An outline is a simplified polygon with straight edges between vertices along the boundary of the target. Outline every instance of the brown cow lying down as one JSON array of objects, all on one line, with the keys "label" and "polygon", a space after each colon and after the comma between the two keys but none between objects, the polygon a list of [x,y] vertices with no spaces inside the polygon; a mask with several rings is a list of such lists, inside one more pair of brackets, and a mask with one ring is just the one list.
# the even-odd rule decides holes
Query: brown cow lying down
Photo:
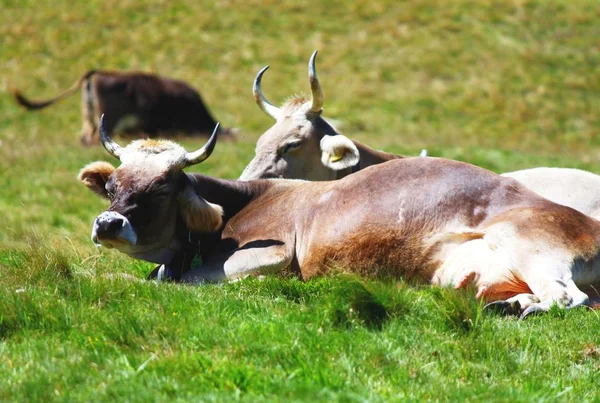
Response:
[{"label": "brown cow lying down", "polygon": [[[259,71],[255,79],[253,88],[256,101],[260,109],[275,119],[276,123],[259,138],[256,148],[256,154],[239,178],[243,180],[274,178],[280,178],[314,180],[330,180],[339,179],[370,166],[383,163],[390,160],[404,157],[375,150],[365,145],[350,139],[336,131],[322,116],[324,96],[317,76],[315,62],[317,52],[315,51],[309,61],[308,72],[312,95],[310,100],[302,98],[293,98],[280,108],[273,105],[266,100],[261,89],[262,77],[268,66]],[[534,168],[502,174],[517,180],[540,195],[556,203],[568,206],[600,220],[600,176],[585,171],[565,168]]]},{"label": "brown cow lying down", "polygon": [[[83,125],[81,137],[82,143],[88,145],[98,142],[98,122],[101,115],[106,114],[106,129],[110,132],[144,133],[151,136],[180,134],[184,133],[209,135],[216,123],[197,91],[184,82],[152,74],[137,72],[92,71],[86,73],[70,88],[55,98],[43,101],[32,101],[25,98],[18,90],[14,90],[13,94],[19,104],[30,110],[42,109],[72,94],[80,88],[82,89],[82,115]],[[234,130],[226,130],[225,134],[233,134]]]},{"label": "brown cow lying down", "polygon": [[170,141],[138,140],[123,148],[111,140],[101,123],[101,141],[109,153],[122,161],[118,169],[105,162],[92,163],[82,169],[78,178],[89,188],[110,201],[110,208],[95,219],[92,232],[92,242],[152,262],[168,264],[187,242],[190,232],[199,233],[199,252],[204,264],[183,274],[182,281],[192,283],[230,279],[252,274],[292,270],[305,279],[328,272],[332,268],[344,268],[370,275],[386,274],[460,288],[474,282],[480,297],[489,302],[501,301],[502,306],[516,310],[524,316],[532,312],[548,310],[553,303],[570,308],[590,303],[587,293],[600,284],[600,223],[574,210],[543,199],[514,180],[462,162],[435,158],[405,158],[370,167],[340,180],[328,182],[309,182],[294,180],[266,180],[246,181],[224,180],[183,172],[185,167],[200,163],[210,155],[216,143],[216,129],[206,146],[191,153]]}]

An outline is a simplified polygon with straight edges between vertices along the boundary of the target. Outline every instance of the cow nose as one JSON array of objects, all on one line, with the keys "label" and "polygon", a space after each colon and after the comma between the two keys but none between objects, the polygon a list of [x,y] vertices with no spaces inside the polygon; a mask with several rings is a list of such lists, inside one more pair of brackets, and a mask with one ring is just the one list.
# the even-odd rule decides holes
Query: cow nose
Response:
[{"label": "cow nose", "polygon": [[106,235],[110,236],[115,234],[123,225],[124,221],[120,218],[108,218],[110,219],[103,220],[98,223],[98,229],[97,231],[100,236]]},{"label": "cow nose", "polygon": [[99,215],[96,219],[93,226],[91,239],[94,244],[109,247],[114,247],[115,243],[114,241],[118,241],[119,244],[124,242],[133,245],[137,245],[137,236],[136,232],[127,218],[119,213],[111,211],[106,211]]},{"label": "cow nose", "polygon": [[97,217],[95,224],[95,231],[97,238],[103,238],[107,239],[114,238],[118,233],[124,225],[124,217],[119,214],[112,212],[106,212]]}]

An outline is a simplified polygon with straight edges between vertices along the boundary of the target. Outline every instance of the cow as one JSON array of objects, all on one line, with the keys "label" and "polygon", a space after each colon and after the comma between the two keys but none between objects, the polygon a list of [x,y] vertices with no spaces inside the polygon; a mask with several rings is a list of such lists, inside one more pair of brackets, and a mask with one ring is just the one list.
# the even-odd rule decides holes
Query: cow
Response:
[{"label": "cow", "polygon": [[264,178],[301,178],[314,181],[332,180],[338,179],[371,165],[403,157],[397,155],[375,150],[356,141],[352,141],[340,133],[322,117],[324,98],[322,89],[316,71],[315,62],[318,51],[315,51],[310,58],[308,67],[311,96],[310,100],[300,97],[294,97],[279,108],[271,104],[262,93],[261,84],[262,76],[269,67],[265,67],[258,72],[253,85],[254,98],[260,109],[277,121],[274,125],[259,138],[256,148],[256,155],[240,176],[241,181]]},{"label": "cow", "polygon": [[[106,129],[112,132],[142,133],[151,136],[180,134],[180,133],[209,135],[216,123],[198,92],[182,81],[142,72],[126,72],[90,70],[84,74],[68,89],[54,98],[42,101],[32,101],[23,96],[18,89],[11,90],[17,102],[29,110],[39,110],[67,97],[80,89],[82,94],[82,116],[83,122],[81,141],[85,146],[98,143],[98,121],[101,114],[106,114]],[[235,129],[225,130],[224,134],[235,134]]]},{"label": "cow", "polygon": [[[370,166],[405,156],[378,151],[338,133],[322,116],[323,100],[323,92],[317,76],[315,64],[317,50],[311,56],[308,67],[312,99],[293,98],[280,108],[271,104],[264,96],[261,87],[262,77],[269,65],[259,71],[254,81],[253,88],[254,97],[260,109],[276,120],[276,124],[260,137],[256,147],[255,156],[240,176],[240,180],[274,178],[302,179],[315,181],[341,179],[349,174]],[[600,176],[585,171],[565,168],[535,168],[502,174],[516,179],[540,195],[556,203],[568,206],[600,220]],[[422,150],[420,156],[427,156],[427,150]]]},{"label": "cow", "polygon": [[333,269],[346,269],[369,275],[395,276],[461,288],[474,283],[478,296],[509,313],[527,314],[546,311],[554,304],[570,308],[589,304],[595,286],[600,285],[600,222],[570,208],[553,203],[539,196],[515,180],[463,162],[430,157],[397,159],[370,167],[336,181],[316,182],[280,179],[240,181],[219,179],[200,174],[183,172],[185,168],[200,163],[210,156],[216,144],[217,128],[204,147],[189,153],[176,143],[164,140],[136,140],[123,148],[111,139],[100,120],[101,142],[109,153],[122,163],[117,169],[107,162],[94,162],[82,168],[78,177],[85,186],[111,202],[109,208],[96,217],[91,231],[94,244],[116,249],[132,257],[162,264],[161,271],[168,273],[170,261],[194,239],[203,264],[183,273],[180,281],[197,284],[237,278],[252,274],[277,273],[286,270],[304,279],[327,273]]},{"label": "cow", "polygon": [[600,221],[600,176],[580,169],[562,168],[539,167],[501,174],[504,176],[511,177],[517,180],[538,194],[556,203],[570,207],[594,218]]}]

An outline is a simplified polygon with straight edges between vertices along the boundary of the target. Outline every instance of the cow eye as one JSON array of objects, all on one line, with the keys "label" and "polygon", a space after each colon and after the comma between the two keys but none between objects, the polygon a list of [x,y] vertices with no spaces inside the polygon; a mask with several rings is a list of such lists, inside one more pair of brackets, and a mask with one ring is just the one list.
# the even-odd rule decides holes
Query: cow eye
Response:
[{"label": "cow eye", "polygon": [[169,196],[169,192],[166,190],[163,190],[155,192],[153,196],[156,198],[161,199],[166,198]]},{"label": "cow eye", "polygon": [[286,144],[283,148],[282,153],[285,154],[291,151],[300,147],[302,143],[301,141],[294,141],[296,142],[291,142]]},{"label": "cow eye", "polygon": [[108,183],[107,183],[105,187],[105,188],[107,192],[107,197],[108,195],[109,200],[113,200],[115,196],[114,189],[114,187]]},{"label": "cow eye", "polygon": [[149,192],[153,197],[161,199],[164,198],[168,197],[170,195],[169,188],[163,183],[156,183]]}]

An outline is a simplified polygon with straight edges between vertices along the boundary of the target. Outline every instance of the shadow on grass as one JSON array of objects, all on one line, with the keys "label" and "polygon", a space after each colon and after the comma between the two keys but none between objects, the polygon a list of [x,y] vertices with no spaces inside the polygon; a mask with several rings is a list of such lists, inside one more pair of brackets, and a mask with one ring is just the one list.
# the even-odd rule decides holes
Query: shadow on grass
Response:
[{"label": "shadow on grass", "polygon": [[[402,316],[409,312],[409,307],[402,298],[385,298],[381,290],[369,288],[374,287],[378,288],[379,283],[366,283],[357,277],[348,275],[336,275],[331,281],[331,288],[328,293],[326,308],[326,317],[334,327],[344,328],[348,329],[357,326],[363,326],[369,329],[380,330],[390,319]],[[402,293],[398,292],[397,297],[402,297]]]}]

